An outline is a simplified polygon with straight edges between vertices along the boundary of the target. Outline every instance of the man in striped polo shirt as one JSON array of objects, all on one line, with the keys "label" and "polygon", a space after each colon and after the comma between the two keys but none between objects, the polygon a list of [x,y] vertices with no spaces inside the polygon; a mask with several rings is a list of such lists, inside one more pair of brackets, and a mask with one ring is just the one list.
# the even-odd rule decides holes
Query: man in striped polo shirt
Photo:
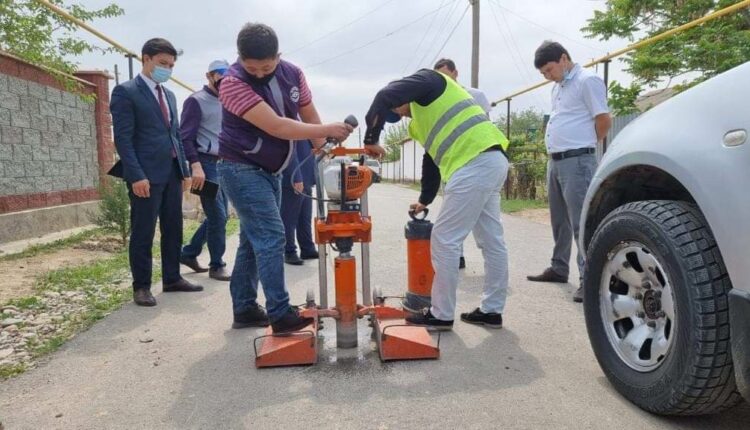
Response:
[{"label": "man in striped polo shirt", "polygon": [[[304,75],[298,67],[281,59],[278,50],[278,39],[273,29],[263,24],[249,23],[242,28],[237,39],[239,58],[229,69],[221,84],[219,97],[223,107],[222,129],[220,134],[219,167],[220,185],[237,211],[241,222],[240,243],[231,277],[230,288],[233,302],[234,328],[271,325],[275,334],[299,330],[311,323],[313,319],[301,317],[296,309],[290,307],[284,276],[284,228],[280,215],[281,185],[281,172],[290,163],[297,163],[293,149],[294,141],[311,140],[316,148],[321,147],[329,136],[343,142],[351,133],[352,127],[342,122],[322,125]],[[259,281],[263,285],[268,313],[257,303],[257,290]]]}]

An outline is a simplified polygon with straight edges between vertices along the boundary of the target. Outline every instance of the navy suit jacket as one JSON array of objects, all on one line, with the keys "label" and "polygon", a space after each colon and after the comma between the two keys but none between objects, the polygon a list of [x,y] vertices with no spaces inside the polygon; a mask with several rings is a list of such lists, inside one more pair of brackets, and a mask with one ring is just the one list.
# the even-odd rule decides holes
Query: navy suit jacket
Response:
[{"label": "navy suit jacket", "polygon": [[110,110],[112,115],[115,144],[120,160],[110,172],[111,175],[122,177],[126,182],[131,183],[145,179],[154,184],[166,184],[172,171],[173,149],[177,156],[182,177],[186,178],[190,176],[190,172],[179,136],[179,128],[175,94],[163,86],[171,116],[170,127],[166,125],[158,102],[144,80],[139,76],[116,86],[113,91],[110,102]]}]

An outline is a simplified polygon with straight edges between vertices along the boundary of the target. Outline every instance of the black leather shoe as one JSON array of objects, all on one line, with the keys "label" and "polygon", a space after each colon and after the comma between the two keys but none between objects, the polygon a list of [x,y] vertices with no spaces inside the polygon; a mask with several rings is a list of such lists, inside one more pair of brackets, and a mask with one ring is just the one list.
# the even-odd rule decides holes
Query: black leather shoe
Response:
[{"label": "black leather shoe", "polygon": [[211,268],[209,271],[209,278],[221,281],[231,281],[231,274],[227,271],[225,267],[221,266],[223,267]]},{"label": "black leather shoe", "polygon": [[302,329],[313,323],[314,318],[305,317],[301,317],[297,309],[290,308],[288,312],[279,319],[271,323],[272,329],[274,334],[294,332]]},{"label": "black leather shoe", "polygon": [[148,289],[138,288],[139,289],[134,289],[133,293],[133,297],[135,304],[139,306],[150,307],[156,306],[157,304],[156,300]]},{"label": "black leather shoe", "polygon": [[301,259],[304,260],[308,260],[317,259],[319,258],[319,254],[317,250],[313,250],[309,251],[302,251],[300,254]]},{"label": "black leather shoe", "polygon": [[255,306],[239,314],[234,314],[234,320],[232,326],[233,329],[240,329],[250,327],[267,327],[270,323],[265,309],[261,306],[256,304]]},{"label": "black leather shoe", "polygon": [[198,292],[203,290],[203,287],[199,285],[193,284],[188,281],[184,279],[180,279],[180,280],[174,283],[163,285],[163,292]]},{"label": "black leather shoe", "polygon": [[436,319],[427,308],[423,313],[411,313],[405,318],[408,323],[427,326],[428,330],[447,331],[452,330],[454,320],[449,321]]},{"label": "black leather shoe", "polygon": [[208,271],[209,269],[205,267],[201,266],[196,257],[180,257],[180,263],[188,267],[197,273],[203,273]]},{"label": "black leather shoe", "polygon": [[584,295],[583,287],[579,287],[576,291],[573,296],[573,301],[577,303],[582,303],[583,301],[583,293]]},{"label": "black leather shoe", "polygon": [[502,327],[502,315],[499,313],[485,313],[480,310],[480,308],[476,308],[475,310],[470,313],[461,313],[461,320],[468,323],[472,324],[483,325],[492,328],[498,328],[498,329]]},{"label": "black leather shoe", "polygon": [[459,262],[459,269],[465,269],[466,265],[465,259],[464,256],[461,256]]},{"label": "black leather shoe", "polygon": [[528,281],[538,282],[561,283],[567,283],[568,277],[560,275],[551,268],[547,268],[542,274],[534,276],[527,276]]},{"label": "black leather shoe", "polygon": [[295,265],[303,265],[304,261],[295,253],[289,253],[285,254],[284,260],[286,264]]}]

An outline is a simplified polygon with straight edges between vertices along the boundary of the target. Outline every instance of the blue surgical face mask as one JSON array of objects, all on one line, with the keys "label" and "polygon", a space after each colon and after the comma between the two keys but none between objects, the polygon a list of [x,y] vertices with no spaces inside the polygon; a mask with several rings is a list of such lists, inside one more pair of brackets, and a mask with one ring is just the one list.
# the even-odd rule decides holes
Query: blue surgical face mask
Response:
[{"label": "blue surgical face mask", "polygon": [[171,69],[159,66],[155,66],[151,74],[151,77],[154,82],[161,84],[166,82],[170,79],[172,71]]}]

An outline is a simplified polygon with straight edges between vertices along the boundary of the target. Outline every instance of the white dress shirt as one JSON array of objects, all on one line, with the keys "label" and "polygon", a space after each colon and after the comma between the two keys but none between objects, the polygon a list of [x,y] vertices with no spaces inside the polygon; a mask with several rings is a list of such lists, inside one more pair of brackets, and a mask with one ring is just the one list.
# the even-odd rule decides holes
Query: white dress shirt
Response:
[{"label": "white dress shirt", "polygon": [[[151,91],[157,102],[157,105],[159,102],[159,98],[156,86],[160,84],[158,84],[150,78],[142,73],[138,74],[144,81],[147,85]],[[165,90],[165,89],[162,83],[161,87],[163,100],[167,109],[167,113],[169,121],[171,122],[171,111]]]},{"label": "white dress shirt", "polygon": [[576,64],[566,79],[559,83],[555,83],[552,92],[552,109],[546,131],[546,145],[549,153],[557,153],[580,148],[596,148],[597,138],[595,126],[595,117],[601,114],[609,113],[606,87],[602,79],[589,70],[583,69],[580,65]]}]

